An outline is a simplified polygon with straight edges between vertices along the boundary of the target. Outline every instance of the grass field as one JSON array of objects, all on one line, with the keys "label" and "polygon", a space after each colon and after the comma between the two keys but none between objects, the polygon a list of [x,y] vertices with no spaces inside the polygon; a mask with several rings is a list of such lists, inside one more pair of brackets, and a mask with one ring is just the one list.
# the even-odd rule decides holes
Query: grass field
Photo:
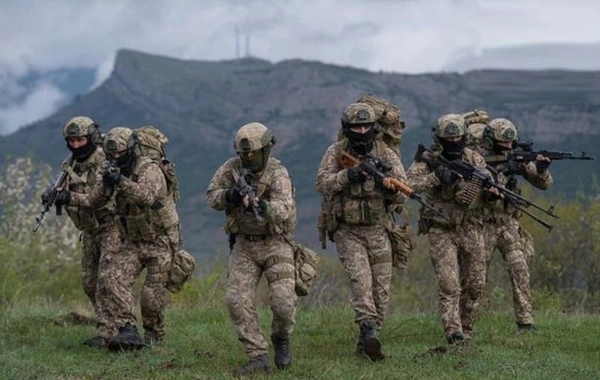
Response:
[{"label": "grass field", "polygon": [[[299,308],[296,330],[292,339],[293,367],[284,372],[274,371],[270,378],[277,379],[567,379],[600,379],[600,316],[544,314],[537,316],[538,333],[521,333],[517,331],[511,314],[483,313],[476,326],[476,338],[467,347],[449,347],[444,341],[440,322],[436,315],[390,315],[381,334],[385,352],[388,356],[383,362],[373,363],[355,354],[356,329],[350,307]],[[167,337],[162,346],[136,352],[112,353],[83,346],[82,342],[94,334],[94,326],[70,318],[71,309],[48,306],[14,306],[4,312],[0,320],[0,379],[231,379],[230,369],[245,362],[242,346],[236,339],[225,308],[220,306],[208,308],[172,307],[167,314]],[[263,309],[261,315],[263,330],[269,333],[270,311]]]}]

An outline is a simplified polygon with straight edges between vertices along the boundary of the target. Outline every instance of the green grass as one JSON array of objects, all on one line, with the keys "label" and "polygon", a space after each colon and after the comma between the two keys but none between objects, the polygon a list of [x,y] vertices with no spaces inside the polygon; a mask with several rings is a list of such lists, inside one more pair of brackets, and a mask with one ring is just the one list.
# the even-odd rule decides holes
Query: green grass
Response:
[{"label": "green grass", "polygon": [[[600,316],[544,314],[537,316],[538,334],[517,332],[511,314],[483,314],[478,322],[475,340],[467,347],[449,347],[444,343],[441,325],[436,315],[389,315],[381,335],[387,359],[376,364],[355,355],[356,328],[350,307],[313,308],[304,306],[298,312],[296,330],[292,339],[294,362],[292,368],[284,372],[275,371],[271,377],[277,379],[554,379],[591,379],[600,377]],[[241,345],[236,339],[225,308],[221,306],[209,308],[176,306],[168,310],[166,340],[162,346],[140,351],[116,354],[85,347],[82,342],[93,335],[93,326],[56,320],[58,316],[67,314],[72,311],[51,306],[13,306],[0,317],[0,379],[228,379],[230,368],[244,363],[246,359]],[[270,311],[261,309],[262,330],[268,334]]]}]

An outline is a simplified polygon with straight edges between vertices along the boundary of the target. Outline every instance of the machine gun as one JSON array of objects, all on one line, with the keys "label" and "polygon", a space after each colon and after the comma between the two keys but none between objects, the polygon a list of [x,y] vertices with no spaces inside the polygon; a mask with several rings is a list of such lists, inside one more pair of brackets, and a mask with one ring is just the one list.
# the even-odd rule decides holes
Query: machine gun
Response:
[{"label": "machine gun", "polygon": [[[526,210],[527,207],[532,207],[537,209],[554,218],[558,218],[558,216],[554,211],[554,204],[547,209],[527,199],[497,183],[486,173],[467,163],[459,160],[450,161],[443,156],[432,151],[426,148],[423,144],[419,144],[417,155],[419,158],[430,165],[440,165],[452,171],[465,180],[473,182],[481,189],[486,189],[495,188],[503,198],[509,202],[516,208],[532,218],[545,227],[551,230],[553,226]],[[429,153],[425,156],[423,153]]]}]

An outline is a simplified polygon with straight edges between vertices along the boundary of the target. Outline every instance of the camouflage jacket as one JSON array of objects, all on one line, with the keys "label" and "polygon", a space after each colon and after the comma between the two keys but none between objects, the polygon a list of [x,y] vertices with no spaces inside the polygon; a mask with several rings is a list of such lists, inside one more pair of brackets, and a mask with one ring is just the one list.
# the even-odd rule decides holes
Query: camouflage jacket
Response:
[{"label": "camouflage jacket", "polygon": [[225,232],[229,234],[262,235],[292,234],[296,223],[296,205],[292,183],[287,170],[276,158],[270,157],[265,168],[262,172],[247,175],[246,182],[255,189],[255,194],[258,198],[267,202],[268,210],[258,221],[252,210],[241,205],[235,206],[227,202],[226,194],[229,189],[239,186],[235,178],[241,171],[241,160],[237,157],[233,157],[220,166],[213,176],[208,186],[206,197],[208,205],[215,210],[226,212]]},{"label": "camouflage jacket", "polygon": [[113,196],[115,201],[115,212],[118,223],[127,238],[133,241],[153,241],[157,237],[165,234],[168,229],[178,225],[179,219],[176,209],[173,194],[168,191],[166,179],[158,163],[146,157],[139,157],[136,161],[131,175],[123,176],[122,182],[114,187],[114,194],[106,196],[103,191],[103,185],[101,179],[96,185],[93,190],[88,196],[72,195],[71,204],[75,204],[81,207],[97,207],[110,201]]},{"label": "camouflage jacket", "polygon": [[[394,211],[397,207],[405,202],[406,196],[400,192],[393,192],[383,188],[382,184],[377,184],[374,179],[369,176],[363,184],[351,184],[348,179],[348,169],[343,167],[341,160],[342,152],[354,153],[350,151],[347,139],[343,139],[331,145],[324,154],[318,170],[315,182],[317,191],[327,198],[330,205],[333,209],[332,214],[338,221],[348,224],[365,225],[375,225],[387,222],[390,212]],[[393,178],[406,182],[406,177],[403,165],[396,153],[381,141],[377,140],[369,154],[390,166],[391,170],[386,174]]]},{"label": "camouflage jacket", "polygon": [[[66,171],[68,175],[66,189],[70,191],[72,195],[80,194],[83,195],[91,193],[100,178],[99,174],[102,164],[105,160],[105,154],[100,147],[85,160],[81,162],[71,159],[65,160],[61,166],[62,170]],[[77,229],[84,231],[91,231],[107,223],[112,222],[113,206],[109,203],[96,208],[89,208],[80,207],[75,203],[71,202],[65,209]]]},{"label": "camouflage jacket", "polygon": [[[455,182],[453,186],[442,185],[440,181],[428,164],[417,159],[412,163],[407,172],[408,185],[417,193],[425,193],[427,202],[435,208],[444,212],[451,220],[450,222],[425,209],[421,210],[421,217],[425,219],[429,219],[439,224],[448,225],[459,225],[468,220],[477,220],[482,218],[482,207],[484,203],[481,194],[471,204],[465,204],[462,199],[468,190],[469,182],[460,180]],[[484,158],[476,152],[468,148],[464,148],[462,156],[462,161],[471,165],[483,172],[491,176],[487,170]]]}]

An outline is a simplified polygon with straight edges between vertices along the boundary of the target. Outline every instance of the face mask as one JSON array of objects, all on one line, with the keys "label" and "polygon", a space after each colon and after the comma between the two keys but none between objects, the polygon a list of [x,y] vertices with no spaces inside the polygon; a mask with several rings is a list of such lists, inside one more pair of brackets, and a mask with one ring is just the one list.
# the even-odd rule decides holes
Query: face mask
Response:
[{"label": "face mask", "polygon": [[496,142],[494,142],[492,150],[497,154],[502,154],[513,149],[512,147],[514,144],[515,143],[511,144],[511,147],[507,147],[509,148],[500,145]]},{"label": "face mask", "polygon": [[262,171],[265,167],[269,157],[270,149],[264,148],[253,152],[251,156],[249,157],[243,154],[240,154],[240,158],[242,162],[242,167],[245,168],[250,169],[251,172],[256,173]]},{"label": "face mask", "polygon": [[127,169],[132,167],[133,165],[133,157],[130,151],[128,151],[115,159],[115,165],[120,169]]},{"label": "face mask", "polygon": [[73,148],[72,146],[67,143],[67,145],[68,149],[72,152],[73,156],[74,159],[81,162],[88,158],[96,149],[96,146],[88,138],[88,142],[84,145],[77,148]]},{"label": "face mask", "polygon": [[440,139],[440,143],[443,149],[442,155],[449,160],[453,160],[460,159],[462,155],[463,150],[465,146],[465,140],[463,137],[460,141],[454,142],[449,141],[444,139]]},{"label": "face mask", "polygon": [[375,130],[372,126],[369,130],[364,133],[355,132],[348,128],[345,131],[345,135],[348,139],[350,144],[350,148],[358,154],[361,155],[365,155],[371,151],[373,147],[373,142]]}]

